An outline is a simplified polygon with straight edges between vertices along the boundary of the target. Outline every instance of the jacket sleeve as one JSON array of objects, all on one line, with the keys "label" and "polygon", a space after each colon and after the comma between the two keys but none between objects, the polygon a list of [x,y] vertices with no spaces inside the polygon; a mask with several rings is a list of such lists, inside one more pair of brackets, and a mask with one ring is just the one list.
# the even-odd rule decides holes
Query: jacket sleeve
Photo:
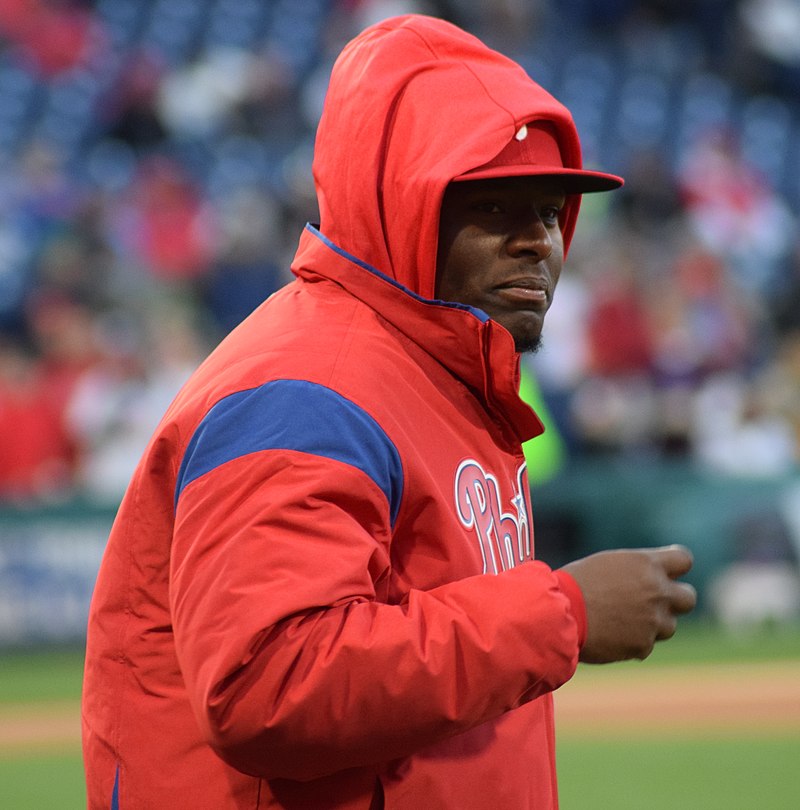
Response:
[{"label": "jacket sleeve", "polygon": [[170,597],[178,658],[193,707],[208,741],[227,762],[241,771],[266,778],[312,779],[336,771],[401,757],[495,717],[563,684],[576,669],[581,631],[580,595],[542,563],[531,562],[500,574],[470,577],[430,591],[412,591],[402,605],[380,601],[389,573],[389,544],[399,482],[390,448],[368,416],[323,388],[324,394],[299,382],[286,402],[264,401],[262,388],[230,407],[213,409],[189,445],[179,479],[170,576]]}]

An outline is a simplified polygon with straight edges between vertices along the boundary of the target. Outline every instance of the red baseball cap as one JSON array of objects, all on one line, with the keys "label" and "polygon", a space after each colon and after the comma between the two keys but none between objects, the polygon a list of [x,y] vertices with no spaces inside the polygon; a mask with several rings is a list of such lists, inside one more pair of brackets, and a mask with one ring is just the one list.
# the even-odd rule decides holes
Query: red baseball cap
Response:
[{"label": "red baseball cap", "polygon": [[454,178],[454,181],[468,181],[489,178],[519,176],[553,176],[563,180],[565,193],[576,194],[613,190],[623,185],[624,181],[621,177],[607,173],[564,167],[554,125],[547,121],[535,121],[522,126],[506,147],[491,161]]}]

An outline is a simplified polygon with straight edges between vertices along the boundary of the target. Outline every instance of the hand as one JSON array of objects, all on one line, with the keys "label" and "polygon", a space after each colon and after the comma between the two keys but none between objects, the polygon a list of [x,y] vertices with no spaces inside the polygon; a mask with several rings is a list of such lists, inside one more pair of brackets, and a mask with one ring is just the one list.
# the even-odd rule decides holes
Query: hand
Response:
[{"label": "hand", "polygon": [[670,638],[676,631],[678,615],[691,611],[696,603],[696,591],[689,583],[675,581],[690,570],[693,562],[691,553],[685,547],[674,545],[659,548],[603,551],[567,564],[564,568],[577,582],[583,592],[587,616],[587,637],[579,658],[586,663],[606,663],[634,658],[644,659],[651,653],[656,641]]}]

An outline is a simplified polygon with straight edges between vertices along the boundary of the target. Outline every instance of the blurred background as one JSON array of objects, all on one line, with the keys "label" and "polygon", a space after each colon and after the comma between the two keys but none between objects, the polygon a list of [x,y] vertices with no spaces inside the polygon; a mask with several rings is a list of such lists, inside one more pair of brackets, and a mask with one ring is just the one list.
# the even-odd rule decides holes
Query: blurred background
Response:
[{"label": "blurred background", "polygon": [[[734,636],[783,627],[789,634],[770,649],[798,657],[800,488],[800,5],[795,0],[192,0],[1,0],[0,5],[0,661],[0,692],[27,705],[45,693],[75,709],[88,599],[113,514],[150,433],[181,384],[221,337],[290,277],[288,267],[304,222],[317,217],[310,170],[314,134],[333,58],[359,29],[390,15],[416,11],[450,19],[510,56],[573,111],[588,163],[627,177],[623,191],[585,197],[579,229],[548,320],[543,351],[525,361],[525,389],[544,415],[549,433],[528,447],[539,556],[555,564],[600,548],[685,542],[695,554],[700,617]],[[47,772],[80,779],[74,727],[67,760],[47,760]],[[73,650],[73,658],[22,659],[19,651]],[[27,806],[6,795],[4,807]],[[68,806],[39,799],[30,806]],[[9,769],[26,774],[19,757]]]}]

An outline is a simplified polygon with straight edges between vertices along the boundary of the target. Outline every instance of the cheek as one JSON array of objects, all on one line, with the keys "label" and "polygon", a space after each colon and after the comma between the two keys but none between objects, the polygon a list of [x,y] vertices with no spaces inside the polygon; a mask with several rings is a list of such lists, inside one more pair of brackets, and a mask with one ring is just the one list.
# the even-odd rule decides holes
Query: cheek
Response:
[{"label": "cheek", "polygon": [[554,289],[556,287],[563,269],[564,261],[564,249],[563,242],[559,233],[559,238],[554,241],[550,264],[550,271]]},{"label": "cheek", "polygon": [[445,255],[440,259],[437,277],[437,295],[445,300],[461,301],[461,296],[469,290],[473,274],[472,270],[474,263],[471,250],[469,250],[466,239],[456,236],[449,245]]},{"label": "cheek", "polygon": [[551,266],[551,274],[553,286],[553,289],[555,289],[560,279],[563,267],[563,263],[560,261]]}]

